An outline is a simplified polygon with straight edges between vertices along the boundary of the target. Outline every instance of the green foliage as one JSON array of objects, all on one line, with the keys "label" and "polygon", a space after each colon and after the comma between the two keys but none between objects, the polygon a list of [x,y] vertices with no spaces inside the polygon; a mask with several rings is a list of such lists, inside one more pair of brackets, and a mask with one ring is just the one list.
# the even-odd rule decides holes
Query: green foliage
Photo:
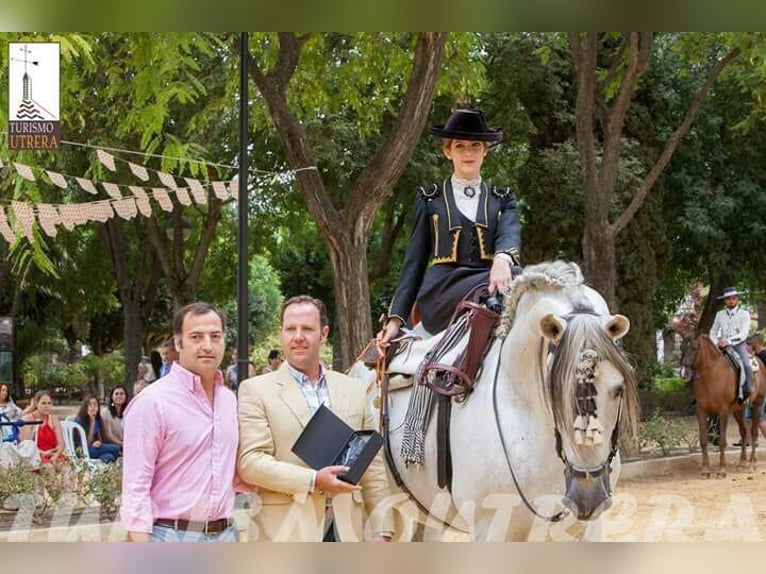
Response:
[{"label": "green foliage", "polygon": [[25,464],[21,463],[5,468],[0,467],[0,505],[8,504],[12,504],[12,501],[7,501],[8,497],[12,497],[19,501],[21,496],[27,495],[32,496],[38,493],[39,486],[37,476],[31,472]]},{"label": "green foliage", "polygon": [[647,420],[641,423],[639,430],[639,442],[642,448],[658,448],[663,456],[667,456],[683,442],[686,436],[685,430],[682,425],[677,419],[664,417],[660,409],[656,408]]},{"label": "green foliage", "polygon": [[85,472],[81,494],[84,500],[97,503],[101,508],[102,518],[112,520],[116,517],[120,501],[122,474],[122,457],[113,463],[106,464],[95,469],[89,467]]}]

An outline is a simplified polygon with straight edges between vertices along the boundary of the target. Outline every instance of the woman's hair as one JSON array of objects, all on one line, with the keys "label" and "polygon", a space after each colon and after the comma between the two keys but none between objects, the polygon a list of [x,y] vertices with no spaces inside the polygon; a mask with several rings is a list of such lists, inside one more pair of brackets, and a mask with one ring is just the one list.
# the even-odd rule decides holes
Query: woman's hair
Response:
[{"label": "woman's hair", "polygon": [[[90,420],[88,414],[88,407],[91,400],[95,400],[98,406],[99,400],[93,395],[87,395],[82,402],[77,413],[76,418],[78,422],[82,421],[81,423],[85,428],[86,432],[90,424]],[[97,408],[95,418],[100,423],[100,409]]]},{"label": "woman's hair", "polygon": [[0,389],[4,388],[8,391],[7,392],[6,402],[10,404],[14,404],[13,398],[12,397],[10,393],[10,388],[8,384],[4,382],[0,382]]},{"label": "woman's hair", "polygon": [[39,401],[42,397],[46,395],[52,399],[52,395],[50,390],[44,389],[46,390],[40,390],[36,392],[33,398],[33,403],[36,407]]},{"label": "woman's hair", "polygon": [[[125,410],[130,400],[130,396],[126,388],[122,385],[118,385],[111,390],[109,397],[109,402],[107,407],[112,417],[118,418],[122,418]],[[125,402],[122,407],[122,411],[118,414],[116,405],[115,404],[113,398],[115,391],[121,389],[124,391],[126,398]]]},{"label": "woman's hair", "polygon": [[158,350],[153,350],[150,354],[150,358],[149,358],[154,374],[155,379],[160,378],[160,370],[162,366],[162,357]]}]

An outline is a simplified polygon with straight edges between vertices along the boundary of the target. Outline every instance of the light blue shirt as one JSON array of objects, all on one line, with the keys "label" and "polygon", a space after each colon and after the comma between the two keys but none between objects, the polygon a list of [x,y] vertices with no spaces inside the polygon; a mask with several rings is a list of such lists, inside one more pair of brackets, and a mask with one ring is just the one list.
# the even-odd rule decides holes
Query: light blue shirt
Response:
[{"label": "light blue shirt", "polygon": [[329,391],[327,386],[326,375],[322,366],[320,364],[320,374],[316,385],[313,385],[309,377],[305,374],[295,369],[288,363],[286,363],[288,370],[298,386],[313,414],[323,403],[327,408],[331,408],[330,401]]}]

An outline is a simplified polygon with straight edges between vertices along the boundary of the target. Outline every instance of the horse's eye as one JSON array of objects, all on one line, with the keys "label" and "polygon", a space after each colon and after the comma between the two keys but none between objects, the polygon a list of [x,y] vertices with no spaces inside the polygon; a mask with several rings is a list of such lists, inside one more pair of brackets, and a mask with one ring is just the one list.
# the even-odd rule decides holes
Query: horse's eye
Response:
[{"label": "horse's eye", "polygon": [[615,389],[614,388],[613,394],[614,398],[619,398],[623,396],[624,390],[624,385],[621,384],[620,386]]}]

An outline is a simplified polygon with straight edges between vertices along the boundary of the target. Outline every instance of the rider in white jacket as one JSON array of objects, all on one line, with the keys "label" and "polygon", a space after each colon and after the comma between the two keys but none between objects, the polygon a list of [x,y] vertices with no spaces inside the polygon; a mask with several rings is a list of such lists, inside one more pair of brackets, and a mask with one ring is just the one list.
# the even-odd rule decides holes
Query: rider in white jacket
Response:
[{"label": "rider in white jacket", "polygon": [[716,314],[710,333],[711,340],[722,349],[729,346],[740,356],[745,374],[745,386],[738,391],[738,398],[741,402],[745,398],[750,399],[753,386],[753,375],[746,347],[746,342],[750,327],[750,315],[748,311],[739,307],[739,292],[736,288],[731,287],[724,289],[721,296],[717,297],[718,300],[724,299],[725,307]]}]

